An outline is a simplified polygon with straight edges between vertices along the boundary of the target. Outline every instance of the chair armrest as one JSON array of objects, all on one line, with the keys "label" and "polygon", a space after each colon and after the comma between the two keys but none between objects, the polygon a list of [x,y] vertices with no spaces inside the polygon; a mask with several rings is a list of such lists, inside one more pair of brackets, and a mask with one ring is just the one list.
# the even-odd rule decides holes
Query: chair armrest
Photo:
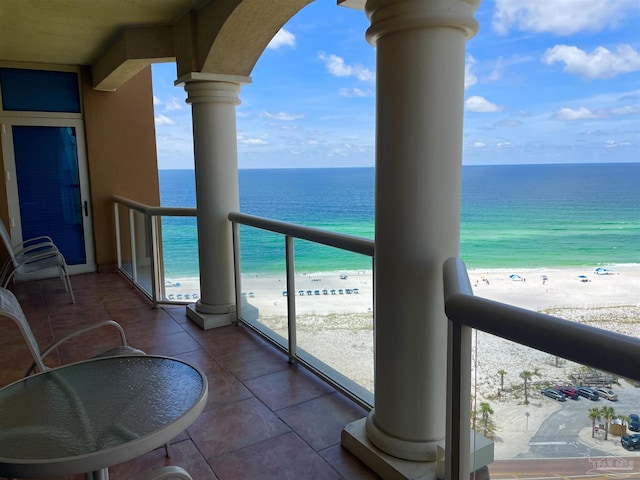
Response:
[{"label": "chair armrest", "polygon": [[28,264],[38,262],[38,261],[54,257],[56,257],[66,265],[66,262],[62,254],[57,250],[48,250],[41,253],[24,254],[16,255],[16,260],[18,264],[18,267]]},{"label": "chair armrest", "polygon": [[105,326],[111,326],[115,328],[118,332],[120,336],[121,342],[123,346],[128,346],[126,339],[125,333],[122,327],[116,322],[112,320],[107,320],[91,326],[81,329],[70,334],[57,341],[51,345],[41,352],[41,356],[43,359],[55,349],[66,341],[88,332]]},{"label": "chair armrest", "polygon": [[49,236],[42,236],[26,240],[14,246],[13,249],[15,255],[23,255],[34,250],[45,249],[48,251],[60,251]]},{"label": "chair armrest", "polygon": [[176,478],[184,480],[193,480],[187,471],[181,467],[177,466],[166,466],[155,470],[142,477],[140,480],[162,480]]},{"label": "chair armrest", "polygon": [[25,248],[29,247],[33,245],[50,245],[55,246],[55,244],[50,236],[37,236],[23,241],[14,246],[14,250],[20,248]]}]

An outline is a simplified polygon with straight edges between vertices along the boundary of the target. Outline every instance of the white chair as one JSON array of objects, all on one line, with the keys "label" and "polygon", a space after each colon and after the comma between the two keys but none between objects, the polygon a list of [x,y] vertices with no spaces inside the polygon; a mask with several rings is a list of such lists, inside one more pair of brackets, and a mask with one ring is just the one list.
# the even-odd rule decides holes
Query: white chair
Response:
[{"label": "white chair", "polygon": [[40,371],[45,371],[50,369],[45,364],[43,359],[50,353],[66,341],[93,330],[103,327],[108,326],[116,329],[120,336],[121,345],[120,345],[98,355],[95,357],[146,355],[143,351],[130,347],[127,343],[124,331],[118,323],[112,320],[103,321],[91,326],[76,331],[57,341],[41,352],[38,344],[31,328],[17,299],[12,292],[4,288],[0,287],[0,316],[8,318],[14,321],[18,327],[23,338],[26,343],[33,358],[34,362],[31,367],[27,370],[26,375],[30,374],[33,370]]},{"label": "white chair", "polygon": [[[0,316],[8,318],[15,322],[32,356],[34,361],[25,373],[25,377],[36,371],[41,372],[49,369],[44,362],[44,358],[66,341],[98,328],[107,327],[113,327],[118,331],[120,338],[121,345],[94,356],[93,358],[97,358],[115,356],[128,356],[147,355],[143,351],[132,347],[128,345],[123,328],[116,322],[112,320],[107,320],[76,331],[55,342],[44,350],[41,351],[34,334],[15,295],[10,291],[5,288],[0,287]],[[169,443],[165,443],[165,452],[167,457],[171,457],[171,451]]]},{"label": "white chair", "polygon": [[139,480],[160,480],[173,479],[175,478],[185,480],[193,480],[189,473],[181,467],[175,466],[166,466],[155,470],[144,476]]},{"label": "white chair", "polygon": [[0,236],[9,255],[0,272],[0,285],[5,288],[17,274],[27,277],[47,269],[56,268],[65,288],[70,293],[73,304],[75,300],[70,280],[65,259],[50,237],[42,236],[28,239],[17,245],[13,245],[9,234],[3,222],[0,220]]}]

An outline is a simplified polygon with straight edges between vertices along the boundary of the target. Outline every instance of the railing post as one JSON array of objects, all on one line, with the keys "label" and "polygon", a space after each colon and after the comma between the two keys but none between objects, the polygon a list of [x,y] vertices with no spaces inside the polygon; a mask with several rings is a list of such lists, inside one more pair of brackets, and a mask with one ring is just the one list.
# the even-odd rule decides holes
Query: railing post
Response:
[{"label": "railing post", "polygon": [[132,281],[137,285],[137,251],[136,246],[135,223],[135,212],[133,209],[129,209],[129,220],[130,236],[132,264]]},{"label": "railing post", "polygon": [[122,270],[122,251],[120,242],[121,242],[120,222],[119,215],[119,207],[118,203],[114,202],[114,210],[115,228],[116,242],[117,264],[118,270]]},{"label": "railing post", "polygon": [[470,473],[471,458],[469,449],[470,441],[470,382],[469,367],[471,363],[470,355],[471,347],[471,329],[452,321],[448,321],[448,349],[449,355],[447,369],[447,436],[445,452],[446,479],[457,479],[468,478]]},{"label": "railing post", "polygon": [[289,363],[293,364],[297,362],[296,313],[295,288],[295,268],[294,245],[294,238],[287,235],[285,239],[286,267],[287,297],[288,334],[288,345]]},{"label": "railing post", "polygon": [[242,316],[241,276],[241,268],[240,245],[239,226],[237,222],[231,221],[232,229],[233,258],[234,264],[234,278],[236,309],[236,315],[234,324],[238,324],[239,320]]},{"label": "railing post", "polygon": [[161,216],[154,214],[150,214],[152,223],[152,253],[155,262],[153,266],[155,273],[154,277],[157,283],[156,292],[158,303],[164,302],[166,298],[166,288],[165,281],[166,277],[164,267],[163,246],[160,228]]},{"label": "railing post", "polygon": [[150,248],[151,289],[152,293],[152,305],[155,310],[157,307],[158,301],[159,287],[157,265],[157,260],[156,256],[157,248],[156,236],[157,232],[156,225],[156,217],[145,213],[145,223],[146,235],[148,235],[148,240]]}]

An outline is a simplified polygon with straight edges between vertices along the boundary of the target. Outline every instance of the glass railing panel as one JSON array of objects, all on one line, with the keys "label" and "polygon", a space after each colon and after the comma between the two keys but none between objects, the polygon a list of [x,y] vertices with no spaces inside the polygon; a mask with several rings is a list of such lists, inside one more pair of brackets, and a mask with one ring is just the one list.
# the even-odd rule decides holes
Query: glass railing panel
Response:
[{"label": "glass railing panel", "polygon": [[197,234],[197,220],[195,216],[164,216],[159,218],[159,248],[161,253],[159,265],[160,301],[180,303],[193,303],[198,300],[200,296],[198,239]]},{"label": "glass railing panel", "polygon": [[285,259],[285,239],[283,235],[244,226],[240,226],[240,230],[241,312],[242,319],[259,330],[273,341],[284,348],[288,348],[288,328],[287,289]]},{"label": "glass railing panel", "polygon": [[121,263],[120,267],[126,275],[133,279],[133,265],[131,251],[131,235],[129,221],[129,215],[130,209],[123,205],[118,205],[117,214],[117,219],[120,237],[119,245],[120,253],[120,259]]},{"label": "glass railing panel", "polygon": [[133,211],[133,224],[134,238],[136,282],[140,289],[144,291],[147,295],[152,296],[152,278],[153,274],[152,267],[152,261],[153,253],[150,232],[147,226],[147,216],[137,211]]},{"label": "glass railing panel", "polygon": [[317,369],[340,382],[342,376],[349,381],[348,390],[373,393],[373,288],[372,261],[370,257],[297,239],[295,243],[296,278],[296,322],[298,355]]},{"label": "glass railing panel", "polygon": [[[640,453],[625,448],[621,442],[623,438],[640,430],[640,424],[630,425],[630,418],[640,413],[640,388],[638,383],[584,366],[553,355],[474,330],[472,336],[472,428],[479,434],[493,441],[494,461],[488,467],[491,479],[518,478],[640,478]],[[598,397],[589,392],[600,390]],[[602,309],[592,314],[602,315]],[[640,439],[636,448],[640,452]]]}]

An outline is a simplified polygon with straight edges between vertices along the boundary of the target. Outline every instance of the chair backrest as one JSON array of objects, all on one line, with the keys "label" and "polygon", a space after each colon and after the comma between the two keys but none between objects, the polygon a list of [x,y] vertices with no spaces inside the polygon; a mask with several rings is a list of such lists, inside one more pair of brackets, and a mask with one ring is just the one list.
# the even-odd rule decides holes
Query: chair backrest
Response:
[{"label": "chair backrest", "polygon": [[17,299],[12,292],[4,288],[0,288],[0,315],[11,319],[16,323],[32,355],[38,371],[45,371],[49,369],[44,365],[36,339]]},{"label": "chair backrest", "polygon": [[14,248],[8,231],[3,221],[0,219],[0,236],[7,252],[10,256],[13,264],[17,267],[17,261],[15,255]]}]

